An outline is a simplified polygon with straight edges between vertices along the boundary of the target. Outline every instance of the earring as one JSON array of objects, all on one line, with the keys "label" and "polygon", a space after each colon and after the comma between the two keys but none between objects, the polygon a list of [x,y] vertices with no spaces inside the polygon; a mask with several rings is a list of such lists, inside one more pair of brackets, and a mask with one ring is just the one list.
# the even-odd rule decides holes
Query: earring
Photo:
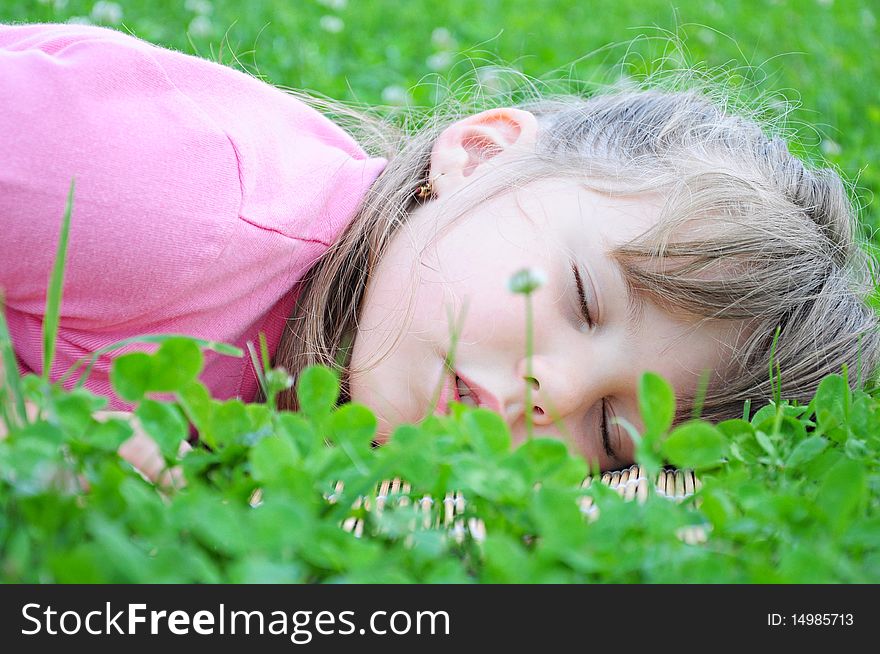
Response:
[{"label": "earring", "polygon": [[[431,180],[430,174],[429,172],[424,183],[418,186],[414,191],[414,197],[421,201],[431,199],[436,197],[436,195],[433,184]],[[443,172],[437,174],[435,179],[441,177],[447,173]]]},{"label": "earring", "polygon": [[432,182],[430,180],[426,180],[424,184],[419,186],[416,190],[416,196],[418,199],[423,201],[433,197],[434,194]]}]

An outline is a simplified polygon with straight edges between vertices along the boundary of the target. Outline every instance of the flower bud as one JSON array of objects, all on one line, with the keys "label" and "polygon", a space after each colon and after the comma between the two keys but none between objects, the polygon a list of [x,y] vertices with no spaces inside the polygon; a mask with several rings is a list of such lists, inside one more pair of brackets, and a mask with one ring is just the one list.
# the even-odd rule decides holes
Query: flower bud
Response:
[{"label": "flower bud", "polygon": [[535,268],[526,268],[515,272],[508,281],[508,287],[511,292],[519,294],[530,294],[546,283],[547,279],[546,275],[542,270]]}]

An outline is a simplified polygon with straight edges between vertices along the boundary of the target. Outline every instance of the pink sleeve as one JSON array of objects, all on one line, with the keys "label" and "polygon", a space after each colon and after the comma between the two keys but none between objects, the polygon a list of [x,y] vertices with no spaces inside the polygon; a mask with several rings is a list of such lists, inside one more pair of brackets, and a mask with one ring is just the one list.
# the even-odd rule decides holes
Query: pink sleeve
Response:
[{"label": "pink sleeve", "polygon": [[36,316],[44,312],[46,283],[52,264],[70,180],[77,180],[61,313],[68,328],[94,331],[140,323],[172,294],[182,292],[198,281],[198,273],[217,258],[225,245],[242,198],[235,152],[224,132],[204,119],[192,102],[177,90],[147,51],[129,46],[116,32],[95,28],[31,25],[0,28],[0,222],[0,286],[4,286],[9,308]]},{"label": "pink sleeve", "polygon": [[[367,190],[385,166],[385,159],[369,157],[348,134],[310,107],[272,86],[226,66],[159,47],[106,28],[67,25],[0,26],[0,286],[5,287],[10,331],[22,372],[41,372],[41,329],[47,286],[71,178],[76,184],[56,357],[50,376],[58,379],[76,360],[121,339],[148,333],[181,333],[243,347],[261,331],[267,333],[272,354],[289,315],[298,281],[353,217]],[[215,397],[251,400],[257,388],[247,360],[206,353],[202,380]],[[130,408],[112,393],[108,377],[113,358],[125,351],[153,348],[137,345],[100,358],[85,387],[111,398],[111,408]]]}]

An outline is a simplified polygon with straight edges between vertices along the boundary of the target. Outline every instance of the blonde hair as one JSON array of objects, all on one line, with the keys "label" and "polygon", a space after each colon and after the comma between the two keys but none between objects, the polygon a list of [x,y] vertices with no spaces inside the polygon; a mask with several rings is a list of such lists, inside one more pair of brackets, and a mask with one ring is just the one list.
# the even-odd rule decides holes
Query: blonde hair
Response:
[{"label": "blonde hair", "polygon": [[[874,261],[856,242],[856,212],[840,176],[830,168],[812,168],[790,153],[784,138],[765,133],[762,123],[702,89],[622,88],[618,84],[586,98],[574,95],[534,96],[523,102],[507,104],[534,112],[540,125],[535,153],[511,163],[486,183],[481,202],[536,179],[563,177],[609,195],[659,194],[665,200],[656,227],[609,253],[619,264],[629,287],[641,297],[705,321],[742,320],[749,326],[731,353],[736,373],[710,382],[703,397],[679,397],[677,420],[688,418],[697,404],[703,418],[718,420],[741,416],[747,399],[754,409],[775,395],[804,403],[810,400],[822,378],[847,366],[851,387],[872,379],[880,356],[878,317],[865,301],[873,286]],[[347,337],[353,333],[368,277],[416,200],[412,191],[427,178],[432,147],[444,127],[481,107],[454,107],[400,128],[379,117],[300,93],[296,94],[350,130],[369,153],[390,160],[347,228],[303,278],[298,302],[273,361],[295,375],[307,365],[318,363],[342,369],[342,401],[348,400]],[[293,389],[279,396],[279,409],[297,409]],[[776,387],[770,369],[780,374],[781,384]]]}]

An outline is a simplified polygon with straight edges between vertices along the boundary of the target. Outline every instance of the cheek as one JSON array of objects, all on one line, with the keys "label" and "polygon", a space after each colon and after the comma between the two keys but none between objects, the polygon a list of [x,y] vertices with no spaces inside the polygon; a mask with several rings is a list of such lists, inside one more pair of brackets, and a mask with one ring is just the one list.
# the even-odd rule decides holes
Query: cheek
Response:
[{"label": "cheek", "polygon": [[480,330],[500,318],[507,318],[514,305],[524,305],[521,296],[515,295],[509,290],[509,280],[520,269],[532,266],[544,268],[535,256],[530,256],[522,250],[500,240],[496,234],[493,240],[484,235],[475,235],[469,239],[458,238],[445,240],[424,262],[421,290],[425,304],[440,308],[436,312],[443,321],[447,321],[446,307],[455,307],[457,316],[466,307],[467,322],[469,326],[477,320]]}]

